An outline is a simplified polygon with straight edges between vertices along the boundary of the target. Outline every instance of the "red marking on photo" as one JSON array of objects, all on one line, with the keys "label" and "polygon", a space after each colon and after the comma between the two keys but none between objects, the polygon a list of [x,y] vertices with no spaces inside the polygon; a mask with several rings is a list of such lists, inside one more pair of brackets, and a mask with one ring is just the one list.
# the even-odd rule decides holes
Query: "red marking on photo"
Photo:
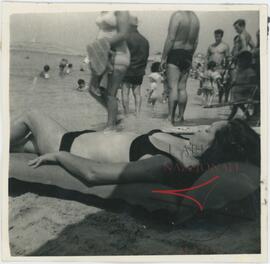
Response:
[{"label": "red marking on photo", "polygon": [[[201,212],[204,209],[205,205],[204,205],[195,198],[192,196],[190,196],[182,193],[189,191],[190,191],[201,188],[210,184],[220,178],[220,176],[213,176],[212,178],[205,182],[194,186],[182,189],[170,190],[152,190],[153,193],[158,193],[166,195],[172,195],[185,198],[186,199],[188,199],[192,201],[197,205]],[[209,194],[209,193],[210,192],[206,193]]]}]

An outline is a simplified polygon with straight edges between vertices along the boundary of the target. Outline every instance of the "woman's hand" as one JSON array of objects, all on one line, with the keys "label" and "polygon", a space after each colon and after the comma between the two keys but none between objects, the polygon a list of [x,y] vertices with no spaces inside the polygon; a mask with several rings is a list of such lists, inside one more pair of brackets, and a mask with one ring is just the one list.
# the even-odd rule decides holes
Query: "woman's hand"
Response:
[{"label": "woman's hand", "polygon": [[34,159],[29,161],[28,164],[30,166],[34,168],[36,168],[42,165],[47,164],[56,164],[57,162],[57,161],[56,157],[57,153],[47,153],[49,154],[45,154],[38,157]]}]

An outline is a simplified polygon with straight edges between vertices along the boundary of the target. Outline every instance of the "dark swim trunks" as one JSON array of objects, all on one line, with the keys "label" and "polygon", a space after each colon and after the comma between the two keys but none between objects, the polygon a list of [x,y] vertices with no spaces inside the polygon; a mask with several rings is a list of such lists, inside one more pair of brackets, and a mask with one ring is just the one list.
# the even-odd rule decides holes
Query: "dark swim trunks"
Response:
[{"label": "dark swim trunks", "polygon": [[169,53],[167,59],[167,64],[172,64],[178,67],[181,72],[187,72],[190,68],[192,64],[193,52],[189,50],[179,49],[172,49]]},{"label": "dark swim trunks", "polygon": [[94,130],[84,130],[82,131],[68,132],[64,134],[61,140],[60,144],[59,151],[65,151],[70,152],[71,148],[72,145],[75,139],[76,138],[81,135],[87,133],[97,132]]},{"label": "dark swim trunks", "polygon": [[123,82],[124,82],[135,85],[141,85],[143,81],[143,75],[139,76],[125,76]]}]

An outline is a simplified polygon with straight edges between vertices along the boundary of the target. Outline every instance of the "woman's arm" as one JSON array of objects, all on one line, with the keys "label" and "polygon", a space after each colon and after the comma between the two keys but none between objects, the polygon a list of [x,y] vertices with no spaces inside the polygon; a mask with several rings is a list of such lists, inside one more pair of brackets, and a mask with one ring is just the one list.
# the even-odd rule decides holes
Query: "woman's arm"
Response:
[{"label": "woman's arm", "polygon": [[116,15],[118,32],[116,35],[109,39],[108,40],[111,46],[113,46],[125,40],[129,31],[130,26],[129,21],[129,12],[127,11],[116,11]]},{"label": "woman's arm", "polygon": [[171,160],[167,157],[160,155],[134,162],[122,163],[102,163],[80,157],[67,152],[63,152],[52,153],[41,156],[34,160],[29,162],[29,165],[36,167],[49,162],[58,164],[82,181],[86,184],[93,185],[125,184],[129,183],[152,182],[157,182],[162,183],[166,177],[170,177],[171,170],[168,170],[168,167],[172,168],[173,164]]}]

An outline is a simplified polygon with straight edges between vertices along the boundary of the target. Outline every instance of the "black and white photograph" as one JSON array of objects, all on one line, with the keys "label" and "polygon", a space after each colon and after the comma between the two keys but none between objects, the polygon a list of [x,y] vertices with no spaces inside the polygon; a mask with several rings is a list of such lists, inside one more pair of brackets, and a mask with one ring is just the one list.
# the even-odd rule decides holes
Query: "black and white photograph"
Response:
[{"label": "black and white photograph", "polygon": [[210,261],[212,256],[235,255],[235,261],[251,260],[265,252],[266,213],[265,186],[268,175],[262,174],[263,149],[262,128],[266,125],[264,116],[266,65],[265,59],[266,43],[266,6],[258,5],[249,6],[231,5],[223,8],[174,5],[163,9],[157,5],[123,6],[118,4],[98,5],[84,4],[79,11],[60,4],[53,8],[48,5],[34,7],[25,3],[21,12],[16,9],[6,16],[7,49],[8,85],[6,89],[9,101],[7,111],[9,127],[7,149],[7,229],[8,239],[6,243],[10,257],[131,256],[174,256],[179,262],[189,256],[197,256],[201,260]]}]

